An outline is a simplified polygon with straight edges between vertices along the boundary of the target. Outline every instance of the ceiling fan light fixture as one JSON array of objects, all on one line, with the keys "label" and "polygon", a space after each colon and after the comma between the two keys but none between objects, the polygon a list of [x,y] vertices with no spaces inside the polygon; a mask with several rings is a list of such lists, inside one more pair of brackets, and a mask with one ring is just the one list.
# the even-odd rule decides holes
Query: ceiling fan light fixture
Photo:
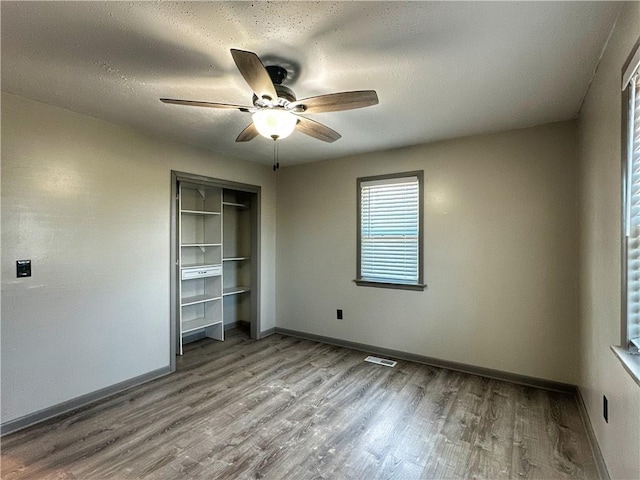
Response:
[{"label": "ceiling fan light fixture", "polygon": [[[276,65],[265,66],[257,55],[253,52],[235,49],[231,49],[231,54],[238,70],[253,92],[252,101],[253,106],[246,106],[214,102],[160,98],[163,103],[221,109],[233,109],[246,113],[253,112],[253,121],[236,137],[236,142],[248,142],[259,135],[274,140],[286,138],[296,129],[303,134],[324,142],[331,143],[341,138],[340,134],[325,125],[297,114],[331,112],[361,108],[379,104],[377,93],[373,90],[364,90],[340,92],[315,96],[297,100],[295,93],[282,83],[287,77],[287,69]],[[293,70],[298,72],[299,66],[293,65]],[[275,150],[277,141],[273,143]],[[275,165],[277,170],[277,160]]]},{"label": "ceiling fan light fixture", "polygon": [[252,119],[255,126],[260,135],[270,139],[283,139],[289,136],[295,128],[297,121],[296,116],[290,112],[279,108],[267,108],[259,110],[252,115]]}]

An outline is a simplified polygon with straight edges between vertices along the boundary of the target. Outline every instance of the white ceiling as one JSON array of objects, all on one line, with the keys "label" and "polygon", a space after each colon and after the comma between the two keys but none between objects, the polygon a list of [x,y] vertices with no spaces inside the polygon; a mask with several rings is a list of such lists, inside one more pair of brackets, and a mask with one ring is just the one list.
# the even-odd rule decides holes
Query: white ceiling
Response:
[{"label": "white ceiling", "polygon": [[293,70],[294,82],[286,82],[300,98],[339,91],[373,89],[379,94],[379,105],[357,110],[308,115],[341,133],[343,138],[330,145],[297,132],[279,143],[281,165],[311,161],[456,137],[524,127],[575,118],[619,9],[616,2],[198,2],[191,3],[147,2],[1,2],[2,90],[207,148],[221,154],[269,164],[272,160],[272,141],[259,137],[248,143],[235,143],[236,136],[250,121],[250,115],[237,111],[166,105],[157,100],[164,97],[251,105],[251,91],[238,72],[228,49],[235,48],[253,51],[267,64],[281,63]]}]

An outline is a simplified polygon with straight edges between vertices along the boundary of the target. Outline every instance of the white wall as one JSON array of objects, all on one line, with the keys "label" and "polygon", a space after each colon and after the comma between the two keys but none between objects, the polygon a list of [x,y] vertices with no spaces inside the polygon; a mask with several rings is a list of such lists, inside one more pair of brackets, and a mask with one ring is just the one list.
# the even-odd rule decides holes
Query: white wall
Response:
[{"label": "white wall", "polygon": [[[171,169],[262,186],[261,252],[262,262],[260,310],[263,330],[275,327],[275,177],[268,167],[236,159],[222,159],[211,153],[141,134],[124,127],[5,93],[2,97],[2,227],[1,419],[3,423],[114,384],[169,365],[170,283],[170,197]],[[15,277],[15,260],[32,259],[34,276],[20,280]]]},{"label": "white wall", "polygon": [[[640,35],[640,2],[629,2],[623,8],[584,103],[579,119],[580,201],[581,208],[580,251],[580,373],[578,381],[592,424],[610,474],[613,478],[640,479],[640,388],[610,351],[610,346],[620,344],[621,281],[621,70],[626,59]],[[604,421],[602,412],[603,394],[609,399],[609,424]]]},{"label": "white wall", "polygon": [[[409,148],[284,168],[278,173],[277,323],[279,327],[551,380],[575,384],[577,352],[577,230],[576,127],[574,121],[478,137],[467,138]],[[354,284],[356,265],[356,177],[423,169],[425,177],[425,247],[424,270],[427,289],[421,292],[359,287]],[[336,308],[344,309],[344,320],[336,320]]]}]

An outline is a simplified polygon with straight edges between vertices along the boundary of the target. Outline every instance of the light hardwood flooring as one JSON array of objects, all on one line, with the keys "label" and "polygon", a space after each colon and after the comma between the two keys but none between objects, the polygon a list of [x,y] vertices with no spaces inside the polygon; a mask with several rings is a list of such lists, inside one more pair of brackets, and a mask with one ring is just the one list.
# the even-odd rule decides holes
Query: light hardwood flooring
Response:
[{"label": "light hardwood flooring", "polygon": [[181,479],[185,478],[346,479],[468,479],[472,478],[567,479],[598,478],[595,465],[574,396],[537,389],[400,360],[394,369],[364,362],[364,352],[278,335],[254,342],[238,331],[232,331],[225,342],[202,340],[188,345],[184,356],[178,359],[178,372],[2,439],[2,479]]}]

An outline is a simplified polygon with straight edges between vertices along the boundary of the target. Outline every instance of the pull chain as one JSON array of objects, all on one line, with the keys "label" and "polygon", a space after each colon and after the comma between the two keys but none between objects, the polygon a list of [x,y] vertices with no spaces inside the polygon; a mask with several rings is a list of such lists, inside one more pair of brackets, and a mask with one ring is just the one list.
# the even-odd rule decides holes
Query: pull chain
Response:
[{"label": "pull chain", "polygon": [[274,143],[274,149],[273,166],[273,170],[274,172],[279,169],[278,153],[277,138],[279,137],[275,136],[273,137]]}]

